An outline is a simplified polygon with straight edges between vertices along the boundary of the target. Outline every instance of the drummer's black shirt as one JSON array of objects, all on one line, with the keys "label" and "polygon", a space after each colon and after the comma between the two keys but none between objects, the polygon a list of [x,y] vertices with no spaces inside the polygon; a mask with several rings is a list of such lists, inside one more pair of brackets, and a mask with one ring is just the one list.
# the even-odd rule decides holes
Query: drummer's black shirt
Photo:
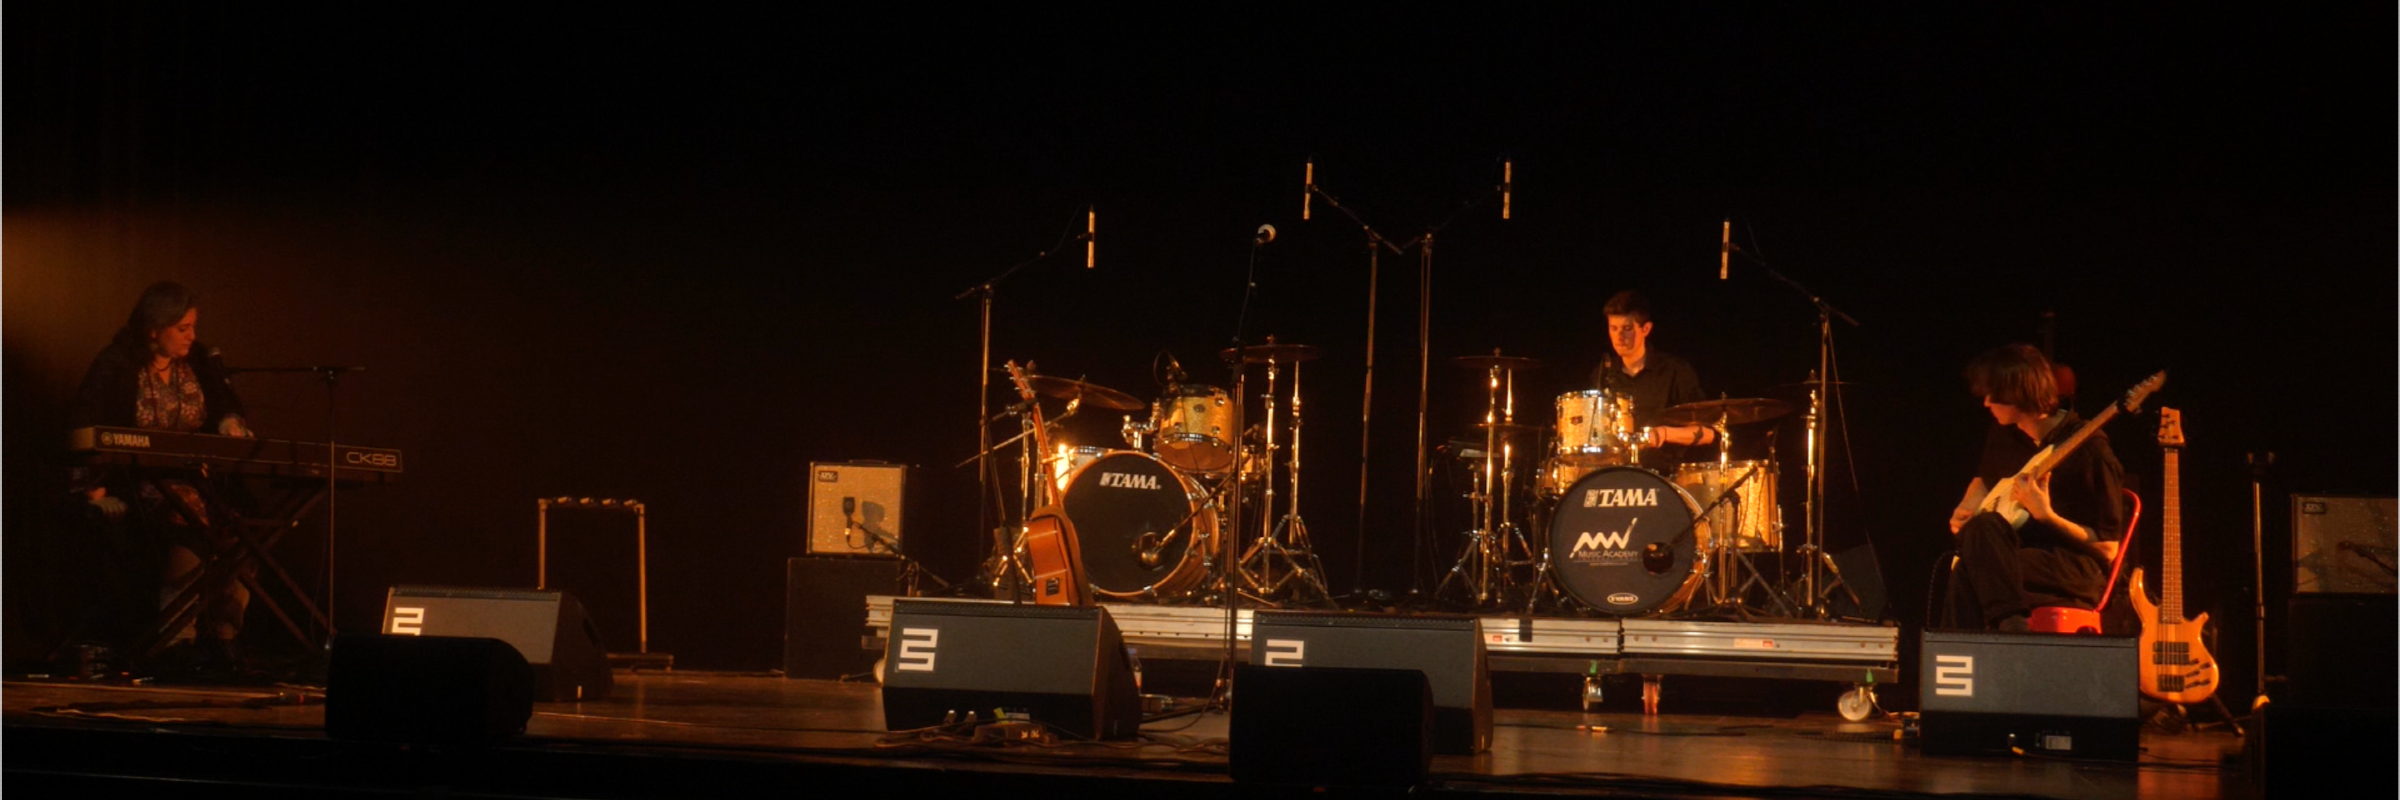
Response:
[{"label": "drummer's black shirt", "polygon": [[[1642,373],[1628,376],[1613,354],[1594,369],[1592,381],[1595,387],[1624,395],[1632,399],[1634,424],[1638,427],[1653,427],[1661,413],[1672,406],[1709,399],[1702,393],[1694,368],[1684,359],[1652,348],[1649,352]],[[1639,462],[1653,469],[1667,469],[1686,460],[1687,453],[1713,455],[1714,447],[1697,448],[1680,445],[1668,445],[1644,452]]]}]

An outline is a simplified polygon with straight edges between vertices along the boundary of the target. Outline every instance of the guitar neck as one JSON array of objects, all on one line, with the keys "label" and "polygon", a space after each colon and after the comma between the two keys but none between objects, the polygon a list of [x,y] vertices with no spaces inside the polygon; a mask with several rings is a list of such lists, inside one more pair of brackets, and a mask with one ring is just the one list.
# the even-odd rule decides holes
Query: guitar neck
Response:
[{"label": "guitar neck", "polygon": [[2164,463],[2162,485],[2162,521],[2161,602],[2159,607],[2162,620],[2179,623],[2186,619],[2183,613],[2180,559],[2182,549],[2180,543],[2179,460],[2180,448],[2170,447],[2164,449]]},{"label": "guitar neck", "polygon": [[2120,404],[2112,404],[2100,413],[2087,421],[2063,442],[2052,450],[2050,456],[2030,472],[2035,478],[2048,474],[2061,463],[2119,412]]}]

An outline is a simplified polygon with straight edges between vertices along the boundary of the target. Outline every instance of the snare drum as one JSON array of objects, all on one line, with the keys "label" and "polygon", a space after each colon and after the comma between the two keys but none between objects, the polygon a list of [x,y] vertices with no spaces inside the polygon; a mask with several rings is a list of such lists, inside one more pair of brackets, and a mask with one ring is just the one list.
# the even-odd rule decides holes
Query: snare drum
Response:
[{"label": "snare drum", "polygon": [[1674,482],[1686,489],[1704,509],[1753,469],[1758,472],[1735,490],[1736,497],[1708,513],[1709,524],[1720,542],[1737,550],[1774,552],[1782,549],[1782,525],[1775,492],[1777,472],[1770,461],[1734,461],[1722,467],[1713,462],[1688,463],[1680,466]]},{"label": "snare drum", "polygon": [[1687,492],[1659,475],[1635,466],[1602,467],[1576,480],[1560,499],[1550,525],[1548,544],[1552,569],[1562,587],[1571,595],[1603,613],[1629,615],[1678,610],[1688,603],[1705,580],[1711,532],[1708,520],[1695,522],[1700,506]]},{"label": "snare drum", "polygon": [[1059,504],[1074,525],[1086,579],[1096,594],[1119,599],[1152,598],[1177,594],[1200,585],[1206,573],[1205,555],[1215,540],[1219,518],[1211,499],[1189,477],[1150,455],[1120,450],[1103,455],[1082,467],[1070,478]]},{"label": "snare drum", "polygon": [[1179,469],[1210,474],[1220,473],[1235,466],[1237,454],[1235,444],[1237,437],[1231,429],[1233,409],[1227,392],[1217,387],[1183,383],[1153,407],[1154,448],[1158,459]]},{"label": "snare drum", "polygon": [[1557,437],[1556,455],[1565,463],[1599,466],[1628,463],[1634,460],[1639,443],[1633,439],[1639,433],[1633,426],[1630,398],[1595,389],[1562,394],[1556,399]]}]

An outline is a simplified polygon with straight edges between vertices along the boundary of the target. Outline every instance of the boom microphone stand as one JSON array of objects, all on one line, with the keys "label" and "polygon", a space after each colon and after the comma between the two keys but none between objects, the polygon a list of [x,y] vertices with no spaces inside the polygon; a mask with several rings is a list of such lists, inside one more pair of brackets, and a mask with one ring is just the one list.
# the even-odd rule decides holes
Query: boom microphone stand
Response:
[{"label": "boom microphone stand", "polygon": [[[995,537],[993,553],[986,563],[991,575],[991,587],[996,594],[1009,574],[1024,572],[1014,553],[1012,538],[993,526],[994,518],[1006,519],[1005,500],[993,491],[992,481],[996,467],[989,459],[994,449],[989,428],[992,417],[989,407],[991,367],[990,363],[994,293],[996,285],[1022,269],[1056,254],[1071,241],[1082,241],[1086,247],[1086,269],[1095,266],[1096,212],[1087,204],[1080,212],[1088,226],[1079,236],[1071,232],[1071,222],[1057,244],[1007,268],[998,274],[955,295],[954,301],[977,296],[980,310],[978,445],[974,461],[977,465],[978,495],[978,531],[989,531]],[[987,498],[991,503],[994,516],[985,516]]]},{"label": "boom microphone stand", "polygon": [[1371,431],[1376,312],[1380,253],[1387,251],[1398,257],[1417,250],[1420,259],[1419,302],[1420,369],[1417,446],[1414,486],[1414,528],[1411,567],[1411,595],[1424,595],[1425,561],[1429,554],[1428,507],[1429,478],[1427,440],[1427,412],[1429,388],[1432,245],[1434,235],[1466,212],[1498,197],[1503,221],[1510,218],[1513,181],[1513,161],[1503,159],[1502,181],[1488,192],[1478,192],[1439,224],[1407,242],[1395,243],[1314,182],[1313,158],[1305,167],[1302,220],[1309,220],[1311,199],[1320,197],[1356,224],[1367,236],[1369,274],[1365,378],[1362,405],[1359,507],[1352,588],[1354,593],[1363,580],[1368,490],[1368,466]]},{"label": "boom microphone stand", "polygon": [[[1838,398],[1831,397],[1841,384],[1836,378],[1832,320],[1838,318],[1854,327],[1860,327],[1859,321],[1835,307],[1813,291],[1779,271],[1749,251],[1730,242],[1730,222],[1724,247],[1727,257],[1738,252],[1760,267],[1767,275],[1805,297],[1817,313],[1819,362],[1806,384],[1809,388],[1807,482],[1805,498],[1805,535],[1800,610],[1805,614],[1821,618],[1830,613],[1824,597],[1836,586],[1851,594],[1855,606],[1857,598],[1841,578],[1840,570],[1823,548],[1824,474],[1828,448],[1823,433],[1829,402],[1839,406]],[[1831,583],[1821,581],[1821,573],[1830,572]],[[1842,423],[1846,432],[1846,415]]]}]

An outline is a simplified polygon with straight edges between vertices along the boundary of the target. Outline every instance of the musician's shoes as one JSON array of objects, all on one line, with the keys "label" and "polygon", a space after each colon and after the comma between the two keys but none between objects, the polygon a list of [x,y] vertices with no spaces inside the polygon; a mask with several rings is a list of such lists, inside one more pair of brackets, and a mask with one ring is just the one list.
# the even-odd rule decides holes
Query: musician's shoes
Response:
[{"label": "musician's shoes", "polygon": [[2002,631],[2019,633],[2030,632],[2029,616],[2024,614],[2018,614],[2000,620],[1997,624],[1997,628]]}]

